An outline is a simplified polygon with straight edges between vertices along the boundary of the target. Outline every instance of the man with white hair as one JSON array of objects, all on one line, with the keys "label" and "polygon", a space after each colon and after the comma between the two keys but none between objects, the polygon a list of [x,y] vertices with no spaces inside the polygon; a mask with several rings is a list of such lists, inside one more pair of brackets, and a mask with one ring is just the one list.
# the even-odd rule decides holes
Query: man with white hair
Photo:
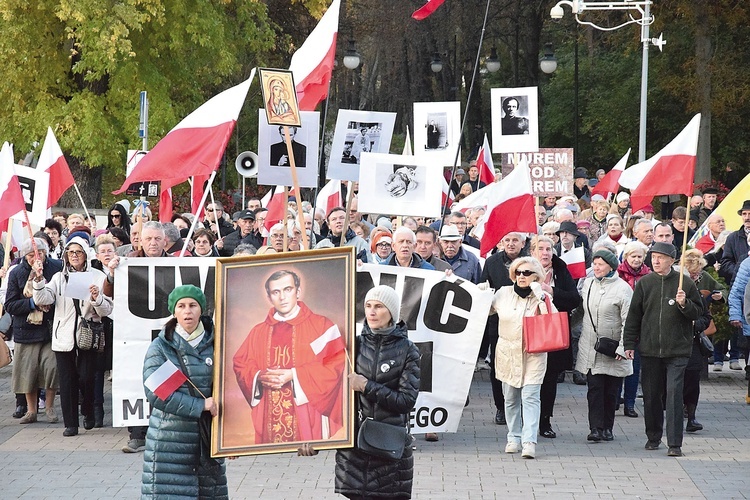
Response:
[{"label": "man with white hair", "polygon": [[633,229],[633,234],[636,240],[642,243],[647,247],[650,248],[653,242],[654,238],[654,228],[651,222],[648,219],[642,218],[637,220],[634,224]]},{"label": "man with white hair", "polygon": [[435,267],[428,263],[420,255],[415,252],[416,236],[412,230],[403,225],[394,231],[392,239],[392,245],[393,253],[381,264],[387,265],[435,270]]},{"label": "man with white hair", "polygon": [[[707,254],[713,250],[720,234],[726,229],[726,225],[724,217],[720,214],[716,213],[712,213],[707,220],[708,233],[696,241],[695,247],[703,252],[705,257],[709,260]],[[715,255],[712,254],[714,262],[708,262],[709,266],[714,264],[716,259]]]}]

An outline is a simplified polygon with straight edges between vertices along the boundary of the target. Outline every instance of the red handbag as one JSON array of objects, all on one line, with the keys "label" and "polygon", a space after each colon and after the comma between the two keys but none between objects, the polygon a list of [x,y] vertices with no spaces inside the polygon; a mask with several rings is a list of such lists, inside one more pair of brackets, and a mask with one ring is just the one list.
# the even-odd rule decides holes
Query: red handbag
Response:
[{"label": "red handbag", "polygon": [[[568,316],[566,312],[553,312],[553,308],[548,294],[545,294],[545,301],[540,304],[541,313],[533,316],[525,316],[523,319],[523,339],[525,352],[530,353],[542,353],[567,349],[570,344],[570,333]],[[545,308],[547,312],[543,312]]]}]

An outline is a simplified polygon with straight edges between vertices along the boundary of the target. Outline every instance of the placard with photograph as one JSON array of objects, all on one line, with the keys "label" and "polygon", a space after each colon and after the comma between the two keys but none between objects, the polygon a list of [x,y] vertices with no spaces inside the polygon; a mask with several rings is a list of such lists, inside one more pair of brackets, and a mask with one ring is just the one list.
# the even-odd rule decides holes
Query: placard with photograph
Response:
[{"label": "placard with photograph", "polygon": [[[29,221],[33,224],[43,227],[47,218],[47,202],[48,198],[50,174],[46,171],[42,171],[38,169],[15,164],[13,166],[24,198],[26,211],[28,215]],[[17,220],[25,221],[25,217],[24,212],[20,211],[12,217]]]},{"label": "placard with photograph", "polygon": [[392,137],[396,114],[391,113],[349,110],[339,110],[331,151],[327,173],[327,178],[354,181],[359,181],[361,157],[363,153],[388,153]]},{"label": "placard with photograph", "polygon": [[460,102],[434,102],[414,103],[414,156],[427,156],[433,162],[442,166],[452,166],[460,146]]},{"label": "placard with photograph", "polygon": [[[292,186],[291,163],[284,134],[284,126],[270,125],[266,122],[265,109],[259,109],[258,118],[259,127],[258,148],[259,167],[257,180],[259,185],[273,185]],[[300,187],[316,187],[318,177],[319,125],[319,112],[301,111],[302,127],[289,126],[289,131],[298,179]]]},{"label": "placard with photograph", "polygon": [[535,152],[539,150],[539,139],[538,94],[537,87],[525,87],[521,88],[491,88],[492,143],[492,152],[496,154],[514,152]]},{"label": "placard with photograph", "polygon": [[425,157],[419,157],[408,155],[397,155],[366,153],[362,155],[358,197],[359,211],[366,213],[383,213],[393,215],[435,217],[439,217],[441,208],[442,180],[442,166]]},{"label": "placard with photograph", "polygon": [[268,124],[301,127],[301,121],[292,72],[288,70],[259,68],[260,83]]},{"label": "placard with photograph", "polygon": [[347,377],[351,370],[347,359],[354,359],[354,290],[355,256],[353,247],[216,259],[216,334],[214,392],[221,410],[212,425],[212,456],[233,456],[296,451],[303,443],[312,443],[316,449],[332,449],[352,447],[354,438],[354,399]]}]

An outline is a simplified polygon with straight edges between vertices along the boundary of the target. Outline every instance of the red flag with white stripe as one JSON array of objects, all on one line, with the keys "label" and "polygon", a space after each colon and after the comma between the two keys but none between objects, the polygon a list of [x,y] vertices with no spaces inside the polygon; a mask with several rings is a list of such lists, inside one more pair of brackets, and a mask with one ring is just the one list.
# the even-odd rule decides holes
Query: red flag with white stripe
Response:
[{"label": "red flag with white stripe", "polygon": [[627,163],[631,150],[630,147],[627,152],[618,162],[597,184],[591,191],[591,195],[598,194],[602,195],[605,198],[609,198],[610,195],[618,192],[619,188],[619,179],[627,164]]},{"label": "red flag with white stripe", "polygon": [[122,194],[131,183],[160,180],[162,191],[186,181],[189,177],[199,175],[209,175],[217,168],[230,138],[255,73],[254,67],[249,79],[216,95],[187,116],[163,138],[142,158],[120,188],[113,194]]},{"label": "red flag with white stripe", "polygon": [[292,71],[300,110],[305,111],[313,111],[319,102],[323,100],[328,93],[332,72],[334,66],[340,6],[340,0],[334,0],[313,31],[292,57],[289,69]]},{"label": "red flag with white stripe", "polygon": [[[275,186],[261,200],[262,206],[268,209],[264,223],[264,227],[269,231],[276,223],[286,219],[287,209],[286,205],[284,202],[284,186]],[[294,196],[294,189],[290,189],[288,196]]]},{"label": "red flag with white stripe", "polygon": [[23,194],[17,177],[12,167],[10,169],[8,165],[0,165],[0,222],[5,221],[12,217],[20,211],[25,210],[25,203]]},{"label": "red flag with white stripe", "polygon": [[655,196],[675,194],[684,194],[689,198],[693,193],[694,174],[697,157],[697,147],[701,115],[697,114],[681,132],[673,140],[654,156],[643,162],[634,165],[624,171],[620,177],[620,185],[631,190],[630,197],[631,209],[635,212],[649,205]]},{"label": "red flag with white stripe", "polygon": [[530,173],[527,162],[523,160],[512,172],[499,182],[487,186],[488,192],[487,210],[485,217],[484,232],[481,239],[480,252],[482,256],[486,256],[507,233],[515,231],[533,233],[537,232],[537,225]]},{"label": "red flag with white stripe", "polygon": [[584,247],[576,247],[571,250],[561,255],[560,257],[567,265],[568,270],[573,278],[574,279],[579,279],[586,276],[585,256]]},{"label": "red flag with white stripe", "polygon": [[47,208],[51,207],[58,201],[65,191],[74,185],[75,181],[65,158],[51,127],[48,128],[46,137],[36,168],[49,173],[49,186],[48,193]]},{"label": "red flag with white stripe", "polygon": [[161,191],[160,195],[159,212],[159,221],[162,223],[170,222],[173,215],[173,204],[172,193],[171,188]]},{"label": "red flag with white stripe", "polygon": [[151,374],[144,382],[144,386],[157,396],[160,400],[165,400],[179,388],[184,383],[188,380],[186,375],[182,372],[168,359],[164,363]]},{"label": "red flag with white stripe", "polygon": [[318,193],[316,200],[316,207],[323,208],[326,214],[335,207],[343,206],[341,191],[341,181],[334,179],[328,182]]},{"label": "red flag with white stripe", "polygon": [[478,153],[476,161],[476,165],[479,171],[479,180],[487,185],[492,184],[495,180],[495,172],[494,165],[491,154],[491,150],[488,141],[487,134],[485,134],[483,144]]}]

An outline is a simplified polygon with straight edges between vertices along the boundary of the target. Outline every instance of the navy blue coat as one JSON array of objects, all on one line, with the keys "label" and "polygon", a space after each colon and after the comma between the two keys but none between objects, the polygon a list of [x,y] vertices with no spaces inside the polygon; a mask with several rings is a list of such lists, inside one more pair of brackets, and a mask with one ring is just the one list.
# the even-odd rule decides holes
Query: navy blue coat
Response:
[{"label": "navy blue coat", "polygon": [[[29,324],[26,320],[29,313],[36,308],[32,306],[32,298],[24,296],[23,291],[31,271],[31,267],[23,257],[19,263],[8,275],[8,284],[4,308],[12,315],[12,328],[14,341],[18,343],[26,343],[49,342],[51,338],[51,324],[54,314],[54,305],[51,306],[50,311],[44,313],[44,318],[41,325]],[[43,274],[48,283],[54,275],[63,269],[62,261],[54,259],[46,258],[43,268]]]}]

